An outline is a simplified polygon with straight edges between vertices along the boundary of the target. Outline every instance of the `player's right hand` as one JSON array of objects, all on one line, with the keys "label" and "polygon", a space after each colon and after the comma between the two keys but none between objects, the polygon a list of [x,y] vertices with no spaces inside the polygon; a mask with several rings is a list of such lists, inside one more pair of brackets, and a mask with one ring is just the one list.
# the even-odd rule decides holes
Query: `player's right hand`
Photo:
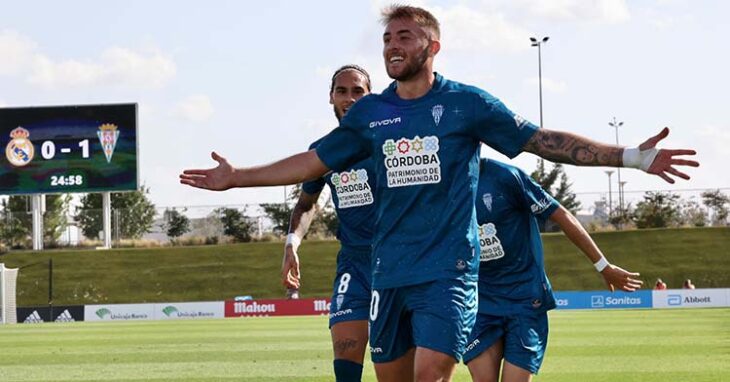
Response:
[{"label": "player's right hand", "polygon": [[191,169],[185,170],[179,176],[180,183],[194,187],[199,188],[219,191],[226,190],[233,187],[233,183],[234,169],[225,158],[219,155],[215,152],[211,152],[212,159],[218,162],[218,167],[207,169]]},{"label": "player's right hand", "polygon": [[300,280],[299,261],[298,254],[291,245],[286,245],[284,256],[282,261],[281,276],[283,285],[288,288],[300,289]]}]

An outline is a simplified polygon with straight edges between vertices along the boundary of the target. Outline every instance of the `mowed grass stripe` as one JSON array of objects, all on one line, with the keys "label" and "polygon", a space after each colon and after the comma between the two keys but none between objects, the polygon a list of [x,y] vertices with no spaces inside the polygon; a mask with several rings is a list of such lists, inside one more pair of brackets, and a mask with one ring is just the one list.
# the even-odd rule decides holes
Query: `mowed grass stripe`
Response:
[{"label": "mowed grass stripe", "polygon": [[[211,320],[110,323],[82,323],[0,326],[0,344],[4,350],[0,362],[0,381],[328,381],[332,381],[331,349],[326,316]],[[710,382],[730,380],[730,309],[696,309],[692,310],[561,311],[551,312],[551,330],[549,350],[541,373],[533,380],[537,382],[620,381],[689,381]],[[467,369],[462,365],[457,368],[456,382],[471,380]],[[375,381],[372,365],[367,361],[364,381]]]}]

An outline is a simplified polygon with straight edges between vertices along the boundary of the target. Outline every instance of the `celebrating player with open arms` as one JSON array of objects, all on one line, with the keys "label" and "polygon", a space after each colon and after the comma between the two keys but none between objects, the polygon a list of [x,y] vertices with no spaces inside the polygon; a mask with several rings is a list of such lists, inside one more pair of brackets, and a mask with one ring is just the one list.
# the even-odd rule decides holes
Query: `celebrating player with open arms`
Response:
[{"label": "celebrating player with open arms", "polygon": [[547,311],[556,307],[551,286],[544,269],[542,244],[539,231],[538,220],[550,219],[558,225],[566,235],[590,260],[601,274],[610,290],[634,291],[643,283],[635,277],[640,275],[610,264],[577,219],[520,169],[500,162],[483,158],[480,162],[480,174],[477,189],[476,209],[480,241],[479,299],[478,314],[463,357],[475,382],[497,382],[502,368],[502,382],[529,382],[540,367],[546,350],[548,334]]},{"label": "celebrating player with open arms", "polygon": [[694,155],[694,151],[657,149],[656,144],[668,135],[667,128],[635,149],[600,143],[569,133],[538,128],[512,113],[500,101],[483,90],[448,80],[433,71],[433,62],[441,47],[439,22],[425,9],[407,6],[392,6],[383,11],[383,55],[388,75],[395,80],[382,94],[365,96],[351,108],[341,122],[316,148],[267,165],[236,169],[215,152],[212,156],[219,166],[209,169],[186,170],[179,176],[182,184],[213,190],[224,190],[229,188],[293,184],[321,177],[329,171],[340,171],[368,157],[373,159],[378,186],[375,194],[376,206],[370,322],[371,354],[379,381],[449,381],[477,316],[477,284],[479,265],[479,245],[474,204],[479,173],[479,146],[482,142],[512,158],[524,150],[553,161],[584,166],[618,166],[639,168],[673,183],[672,176],[688,179],[688,175],[677,169],[676,165],[698,166],[697,162],[677,157],[681,155]]},{"label": "celebrating player with open arms", "polygon": [[[334,354],[334,369],[337,382],[361,381],[364,356],[368,340],[368,317],[371,287],[371,244],[373,235],[375,215],[374,198],[375,176],[371,159],[367,158],[341,171],[302,184],[302,191],[292,213],[282,267],[282,281],[288,288],[299,288],[300,282],[298,247],[316,213],[316,203],[325,184],[329,186],[339,222],[337,236],[341,244],[337,259],[337,269],[331,302],[329,325],[331,332]],[[353,104],[372,90],[369,75],[363,68],[353,65],[347,65],[337,69],[332,78],[330,92],[330,102],[333,106],[336,118],[340,121]],[[310,145],[310,150],[317,147],[319,140]]]}]

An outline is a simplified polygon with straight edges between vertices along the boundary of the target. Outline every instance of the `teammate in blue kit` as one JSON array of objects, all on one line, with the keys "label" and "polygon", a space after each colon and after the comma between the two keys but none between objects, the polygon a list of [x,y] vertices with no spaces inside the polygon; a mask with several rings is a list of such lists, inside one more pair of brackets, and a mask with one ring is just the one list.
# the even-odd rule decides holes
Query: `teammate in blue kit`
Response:
[{"label": "teammate in blue kit", "polygon": [[441,48],[439,22],[425,9],[407,6],[392,6],[384,11],[383,55],[388,75],[395,80],[381,95],[370,94],[353,105],[341,122],[315,149],[263,166],[235,169],[221,156],[212,152],[213,159],[219,163],[216,168],[185,170],[180,176],[180,183],[213,191],[241,187],[292,184],[321,177],[329,171],[342,171],[367,157],[373,160],[377,181],[375,231],[372,256],[372,295],[370,311],[371,354],[379,381],[449,381],[465,347],[477,314],[477,285],[479,265],[479,244],[474,203],[479,172],[479,144],[483,142],[510,157],[528,151],[551,161],[586,166],[634,167],[659,176],[673,184],[672,176],[690,179],[676,165],[698,166],[697,162],[676,157],[695,154],[692,150],[659,150],[654,146],[668,135],[667,128],[635,149],[599,143],[570,133],[540,129],[511,112],[499,100],[480,89],[448,80],[433,71],[434,58]]},{"label": "teammate in blue kit", "polygon": [[[332,173],[318,179],[304,183],[297,203],[292,212],[282,268],[282,281],[289,288],[299,288],[300,282],[298,247],[316,213],[316,203],[325,184],[329,186],[339,223],[337,237],[342,245],[337,258],[337,269],[331,303],[329,324],[332,338],[336,381],[361,381],[363,362],[368,340],[368,318],[371,282],[371,244],[373,235],[375,215],[374,198],[375,176],[371,159],[368,158],[337,173]],[[330,101],[339,122],[355,102],[371,91],[370,75],[362,68],[355,65],[346,65],[336,71],[331,79]],[[310,150],[318,146],[319,140],[310,145]]]},{"label": "teammate in blue kit", "polygon": [[481,159],[476,205],[480,241],[479,312],[463,357],[475,382],[497,382],[504,359],[502,382],[529,382],[541,365],[547,345],[548,328],[547,311],[556,307],[550,283],[544,271],[542,242],[540,237],[538,221],[549,219],[558,224],[569,239],[586,255],[603,277],[610,290],[634,291],[643,283],[636,278],[640,274],[629,272],[608,262],[595,243],[573,215],[561,205],[520,169],[494,160]]}]

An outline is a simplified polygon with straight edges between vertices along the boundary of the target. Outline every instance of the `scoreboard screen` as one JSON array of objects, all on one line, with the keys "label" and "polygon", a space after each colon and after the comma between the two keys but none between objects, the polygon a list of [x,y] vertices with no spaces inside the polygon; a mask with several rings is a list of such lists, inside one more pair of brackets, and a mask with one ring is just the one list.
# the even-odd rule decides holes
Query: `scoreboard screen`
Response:
[{"label": "scoreboard screen", "polygon": [[9,108],[0,108],[0,147],[5,155],[0,155],[0,195],[66,193],[80,193],[114,191],[133,191],[138,189],[137,124],[137,104],[115,104],[110,105]]}]

